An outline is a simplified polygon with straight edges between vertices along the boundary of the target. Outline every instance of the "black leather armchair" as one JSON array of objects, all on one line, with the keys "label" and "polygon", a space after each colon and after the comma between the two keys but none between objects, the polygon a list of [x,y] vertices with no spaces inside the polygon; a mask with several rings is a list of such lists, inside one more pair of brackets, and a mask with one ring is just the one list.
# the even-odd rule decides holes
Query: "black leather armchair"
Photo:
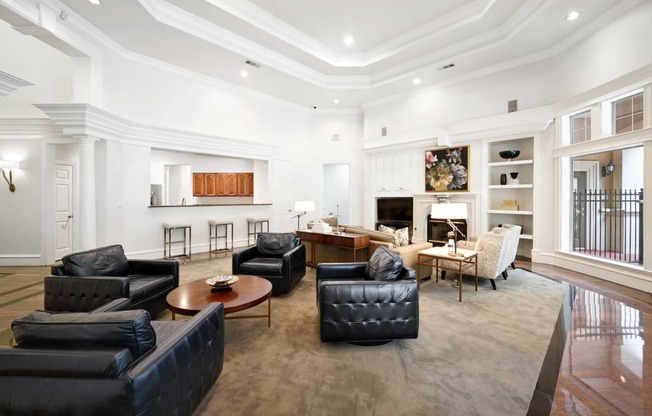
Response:
[{"label": "black leather armchair", "polygon": [[259,233],[256,245],[234,253],[232,257],[232,273],[254,275],[265,278],[272,283],[272,295],[289,293],[306,274],[306,254],[305,247],[294,233]]},{"label": "black leather armchair", "polygon": [[51,266],[51,275],[44,278],[44,309],[50,311],[87,312],[118,298],[129,298],[132,309],[145,309],[154,316],[168,308],[165,299],[168,293],[179,285],[179,263],[174,260],[127,260],[121,245],[112,245],[67,255],[62,258],[62,263]]},{"label": "black leather armchair", "polygon": [[[415,271],[393,258],[393,271],[390,277],[370,267],[368,263],[322,263],[317,266],[317,300],[319,312],[320,335],[323,342],[343,342],[375,343],[398,339],[417,338],[419,326],[419,297]],[[379,250],[387,248],[381,247],[373,255],[370,263],[374,261]],[[381,280],[369,280],[379,276]]]},{"label": "black leather armchair", "polygon": [[213,303],[188,320],[180,321],[150,321],[150,314],[143,310],[116,311],[130,305],[128,299],[119,299],[104,305],[91,313],[53,313],[35,311],[14,321],[12,327],[17,346],[0,348],[0,415],[176,415],[191,415],[222,372],[224,352],[224,311],[222,303]]}]

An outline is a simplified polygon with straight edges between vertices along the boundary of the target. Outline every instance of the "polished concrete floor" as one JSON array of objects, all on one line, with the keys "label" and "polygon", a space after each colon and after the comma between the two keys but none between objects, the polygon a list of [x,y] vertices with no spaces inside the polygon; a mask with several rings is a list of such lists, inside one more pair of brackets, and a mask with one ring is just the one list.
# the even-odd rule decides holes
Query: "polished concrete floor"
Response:
[{"label": "polished concrete floor", "polygon": [[[516,265],[552,279],[568,282],[573,286],[573,301],[566,307],[573,313],[564,327],[566,338],[553,400],[550,415],[652,415],[652,342],[647,343],[645,334],[652,334],[652,294],[639,291],[596,279],[590,276],[550,266],[520,261]],[[49,273],[49,267],[0,267],[0,331],[6,337],[12,320],[32,310],[43,308],[42,277]],[[192,256],[195,261],[181,266],[182,282],[204,277],[201,273],[202,267],[192,267],[192,263],[208,260],[206,253]]]}]

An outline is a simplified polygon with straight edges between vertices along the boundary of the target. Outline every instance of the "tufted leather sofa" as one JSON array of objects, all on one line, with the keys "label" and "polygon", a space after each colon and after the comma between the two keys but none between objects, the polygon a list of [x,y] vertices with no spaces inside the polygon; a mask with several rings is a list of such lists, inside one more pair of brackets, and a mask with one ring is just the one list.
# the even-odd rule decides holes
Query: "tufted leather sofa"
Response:
[{"label": "tufted leather sofa", "polygon": [[222,303],[214,303],[186,321],[150,321],[150,314],[143,310],[117,311],[107,306],[129,307],[128,299],[114,301],[91,313],[51,313],[36,311],[16,320],[12,325],[17,346],[0,347],[0,415],[172,415],[191,415],[216,381],[222,370],[224,351],[224,311]]},{"label": "tufted leather sofa", "polygon": [[232,273],[255,275],[269,280],[272,284],[272,295],[289,293],[300,281],[306,274],[306,250],[300,239],[293,233],[260,233],[257,238],[256,245],[234,253],[232,257]]},{"label": "tufted leather sofa", "polygon": [[108,246],[71,254],[63,257],[62,263],[51,266],[51,275],[44,278],[44,309],[51,311],[86,312],[117,298],[129,298],[133,309],[144,309],[154,316],[168,308],[165,299],[168,293],[179,285],[179,263],[173,260],[128,260],[121,245]]},{"label": "tufted leather sofa", "polygon": [[385,250],[384,256],[391,251],[382,246],[372,256],[369,263],[320,263],[317,268],[317,302],[319,311],[320,335],[323,342],[344,342],[373,343],[398,339],[417,338],[419,326],[419,294],[414,270],[405,265],[395,252],[390,260],[393,271],[391,276],[385,275],[386,269],[369,267],[374,261],[378,251]]}]

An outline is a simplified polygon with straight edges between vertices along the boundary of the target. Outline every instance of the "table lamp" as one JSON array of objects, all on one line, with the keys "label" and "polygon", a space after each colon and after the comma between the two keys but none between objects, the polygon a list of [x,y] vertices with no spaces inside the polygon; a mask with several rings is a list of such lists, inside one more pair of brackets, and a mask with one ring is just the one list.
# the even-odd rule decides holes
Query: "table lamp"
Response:
[{"label": "table lamp", "polygon": [[457,249],[457,233],[460,233],[466,240],[466,237],[450,219],[467,219],[467,204],[463,203],[438,203],[436,204],[432,204],[430,217],[436,219],[446,220],[448,225],[450,226],[454,234],[454,253],[451,255],[458,256]]},{"label": "table lamp", "polygon": [[301,229],[300,228],[300,217],[304,215],[308,212],[315,211],[315,201],[295,201],[295,211],[301,211],[290,219],[297,217],[297,230]]}]

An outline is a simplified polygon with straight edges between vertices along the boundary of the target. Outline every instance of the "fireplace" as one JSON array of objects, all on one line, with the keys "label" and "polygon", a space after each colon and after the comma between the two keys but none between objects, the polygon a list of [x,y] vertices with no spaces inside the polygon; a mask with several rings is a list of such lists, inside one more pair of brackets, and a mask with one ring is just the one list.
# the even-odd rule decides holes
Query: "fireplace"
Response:
[{"label": "fireplace", "polygon": [[[447,234],[451,229],[446,220],[438,219],[432,219],[430,215],[427,216],[427,241],[432,243],[435,245],[445,245],[447,241]],[[467,235],[467,224],[466,220],[450,220],[464,235]],[[458,234],[458,238],[462,238],[462,236]]]},{"label": "fireplace", "polygon": [[[436,245],[447,243],[446,234],[451,228],[445,224],[439,224],[440,227],[444,229],[443,234],[437,238],[432,236],[438,233],[432,234],[431,225],[431,216],[430,216],[432,204],[446,202],[467,204],[467,220],[453,220],[453,223],[468,237],[475,235],[476,230],[480,229],[480,220],[477,216],[479,201],[479,195],[470,193],[447,195],[431,194],[417,194],[413,196],[414,206],[413,226],[414,230],[413,241],[418,242],[424,242],[434,240]],[[438,218],[436,221],[445,221]]]}]

